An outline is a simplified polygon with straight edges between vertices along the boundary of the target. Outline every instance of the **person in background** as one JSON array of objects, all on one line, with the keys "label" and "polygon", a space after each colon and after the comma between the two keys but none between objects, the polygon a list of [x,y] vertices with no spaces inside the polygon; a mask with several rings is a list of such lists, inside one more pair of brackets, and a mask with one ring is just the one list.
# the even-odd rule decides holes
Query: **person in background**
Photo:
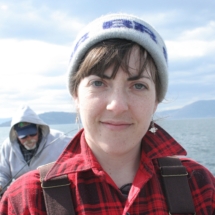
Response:
[{"label": "person in background", "polygon": [[40,119],[38,115],[27,105],[24,105],[19,108],[15,114],[12,119],[9,137],[5,140],[1,146],[0,163],[0,191],[4,191],[9,184],[16,179],[25,173],[35,169],[39,166],[55,161],[64,149],[71,139],[71,137],[65,135],[61,132],[56,130],[50,129],[48,125]]},{"label": "person in background", "polygon": [[[109,14],[95,20],[85,27],[75,41],[68,70],[69,91],[75,102],[77,111],[80,115],[83,127],[75,136],[55,163],[45,176],[45,183],[61,175],[68,175],[69,187],[72,198],[74,209],[76,215],[91,215],[95,214],[108,215],[133,215],[144,214],[153,215],[157,214],[162,215],[170,214],[162,186],[160,169],[158,159],[163,157],[172,156],[180,158],[188,174],[187,178],[191,192],[196,214],[209,215],[215,214],[215,178],[207,169],[196,162],[180,155],[186,155],[185,149],[164,130],[153,122],[153,116],[158,106],[165,98],[168,82],[167,50],[162,38],[155,29],[141,19],[132,15],[122,14]],[[21,177],[11,185],[4,195],[0,203],[0,214],[48,215],[43,195],[38,169]]]}]

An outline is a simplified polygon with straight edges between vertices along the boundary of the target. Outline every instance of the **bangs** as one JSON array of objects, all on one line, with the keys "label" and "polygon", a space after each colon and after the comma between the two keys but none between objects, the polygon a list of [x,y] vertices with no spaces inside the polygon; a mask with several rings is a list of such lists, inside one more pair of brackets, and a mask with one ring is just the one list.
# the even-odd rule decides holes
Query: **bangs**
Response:
[{"label": "bangs", "polygon": [[157,78],[156,79],[157,70],[153,60],[146,50],[140,46],[136,43],[128,40],[118,39],[108,39],[110,40],[105,40],[96,44],[90,48],[83,58],[79,65],[79,67],[75,75],[71,78],[72,84],[72,90],[73,94],[76,94],[78,85],[82,79],[91,75],[95,75],[103,78],[106,70],[112,67],[112,73],[110,78],[114,79],[119,69],[122,68],[124,72],[131,76],[129,65],[129,61],[132,49],[134,46],[138,48],[139,53],[137,61],[140,65],[137,65],[138,71],[137,78],[141,76],[144,71],[148,72],[155,83]]}]

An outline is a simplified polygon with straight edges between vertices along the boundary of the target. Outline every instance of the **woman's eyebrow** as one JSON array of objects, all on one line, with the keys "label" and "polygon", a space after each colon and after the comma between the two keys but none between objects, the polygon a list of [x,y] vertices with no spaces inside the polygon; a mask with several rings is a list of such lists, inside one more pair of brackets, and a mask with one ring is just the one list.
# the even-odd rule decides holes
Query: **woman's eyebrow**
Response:
[{"label": "woman's eyebrow", "polygon": [[147,76],[141,75],[142,76],[137,75],[135,76],[129,77],[127,80],[129,81],[138,80],[142,78],[146,78],[150,80],[151,80],[151,78]]},{"label": "woman's eyebrow", "polygon": [[103,79],[111,79],[111,75],[110,77],[104,74],[101,76]]},{"label": "woman's eyebrow", "polygon": [[97,74],[95,75],[103,79],[110,79],[112,78],[104,74]]},{"label": "woman's eyebrow", "polygon": [[[138,80],[142,78],[145,78],[150,80],[152,79],[148,76],[142,75],[136,75],[134,76],[130,76],[127,80],[129,81]],[[106,74],[100,74],[102,75],[98,74],[99,75],[95,75],[103,79],[108,79],[109,80],[113,78],[110,76],[104,75]]]}]

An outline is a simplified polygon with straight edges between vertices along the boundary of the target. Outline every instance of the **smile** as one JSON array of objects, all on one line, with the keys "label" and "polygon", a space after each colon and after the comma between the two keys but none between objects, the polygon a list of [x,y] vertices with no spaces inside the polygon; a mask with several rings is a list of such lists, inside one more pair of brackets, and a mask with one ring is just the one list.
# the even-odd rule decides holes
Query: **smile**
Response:
[{"label": "smile", "polygon": [[105,121],[101,122],[102,125],[111,130],[123,130],[129,128],[132,124],[133,123],[121,122],[106,122]]}]

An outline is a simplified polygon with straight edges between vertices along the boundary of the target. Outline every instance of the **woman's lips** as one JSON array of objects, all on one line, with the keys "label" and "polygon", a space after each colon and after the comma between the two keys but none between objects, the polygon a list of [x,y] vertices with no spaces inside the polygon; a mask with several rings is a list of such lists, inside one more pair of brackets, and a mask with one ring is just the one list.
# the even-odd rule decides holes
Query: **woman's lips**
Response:
[{"label": "woman's lips", "polygon": [[115,122],[105,121],[101,121],[101,124],[108,128],[112,130],[122,130],[127,128],[131,126],[132,124],[133,123],[123,122]]}]

